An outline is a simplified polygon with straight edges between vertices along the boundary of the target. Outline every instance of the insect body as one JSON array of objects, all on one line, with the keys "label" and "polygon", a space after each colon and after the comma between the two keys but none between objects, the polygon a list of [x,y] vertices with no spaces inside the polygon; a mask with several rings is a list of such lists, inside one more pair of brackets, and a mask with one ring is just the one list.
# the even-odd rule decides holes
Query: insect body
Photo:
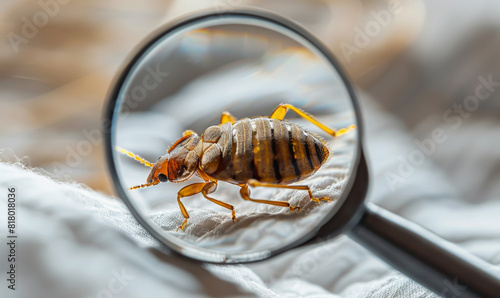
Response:
[{"label": "insect body", "polygon": [[215,191],[219,180],[241,186],[240,193],[243,199],[278,206],[287,207],[292,211],[299,211],[300,207],[291,206],[288,202],[264,200],[250,198],[249,186],[269,187],[306,190],[309,194],[310,199],[316,202],[329,201],[327,197],[315,198],[307,185],[287,185],[302,180],[316,172],[329,156],[328,150],[319,138],[294,124],[283,120],[287,110],[291,109],[332,136],[338,136],[354,128],[354,125],[335,131],[319,122],[301,110],[289,104],[280,104],[268,118],[261,117],[237,120],[227,112],[223,112],[220,125],[208,127],[201,136],[192,131],[186,131],[182,137],[172,145],[166,154],[162,156],[153,164],[122,148],[116,148],[121,152],[130,156],[152,168],[145,184],[129,188],[136,189],[156,185],[162,182],[184,182],[196,174],[203,179],[205,183],[193,183],[183,188],[178,192],[177,201],[185,219],[179,228],[182,230],[190,217],[180,198],[200,193],[207,199],[232,211],[232,221],[236,220],[234,206],[207,196]]},{"label": "insect body", "polygon": [[218,180],[239,184],[244,184],[251,179],[263,182],[278,184],[289,184],[308,177],[318,169],[328,156],[328,150],[318,138],[294,124],[279,120],[259,117],[251,119],[242,119],[234,123],[229,122],[216,126],[209,127],[202,135],[200,144],[201,154],[200,167],[205,173]]}]

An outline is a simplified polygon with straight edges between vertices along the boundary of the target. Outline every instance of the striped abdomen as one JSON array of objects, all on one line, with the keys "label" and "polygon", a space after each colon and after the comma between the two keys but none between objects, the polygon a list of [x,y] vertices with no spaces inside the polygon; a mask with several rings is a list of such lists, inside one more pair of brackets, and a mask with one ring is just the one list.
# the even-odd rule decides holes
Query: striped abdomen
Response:
[{"label": "striped abdomen", "polygon": [[329,154],[328,150],[318,138],[295,124],[279,120],[266,118],[241,119],[234,124],[228,123],[210,127],[202,134],[203,150],[201,161],[201,168],[208,174],[218,180],[239,183],[244,183],[251,178],[259,181],[278,184],[286,184],[298,181],[312,175],[322,164],[327,158]]}]

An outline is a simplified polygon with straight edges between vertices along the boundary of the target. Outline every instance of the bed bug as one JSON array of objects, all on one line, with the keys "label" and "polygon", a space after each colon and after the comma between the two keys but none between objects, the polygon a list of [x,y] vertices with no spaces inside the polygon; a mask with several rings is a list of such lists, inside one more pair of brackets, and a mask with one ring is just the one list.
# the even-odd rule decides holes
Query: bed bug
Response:
[{"label": "bed bug", "polygon": [[190,215],[180,199],[200,193],[207,199],[214,203],[231,210],[233,223],[236,221],[234,206],[208,196],[216,190],[219,181],[225,181],[239,186],[242,198],[250,201],[289,208],[292,212],[301,210],[299,206],[293,206],[285,201],[274,201],[251,198],[249,187],[267,187],[304,190],[308,192],[310,199],[316,202],[329,201],[327,197],[315,198],[307,185],[288,185],[309,177],[319,169],[329,156],[328,149],[319,137],[292,123],[283,120],[288,110],[292,110],[333,137],[341,135],[354,128],[355,124],[336,131],[324,125],[305,112],[289,104],[280,104],[269,117],[245,118],[237,121],[228,111],[222,114],[220,124],[207,128],[201,136],[190,130],[185,131],[182,137],[176,141],[158,161],[154,164],[118,146],[116,150],[133,158],[147,166],[152,168],[147,178],[147,183],[135,186],[129,189],[137,189],[156,185],[168,181],[176,183],[184,182],[196,174],[206,182],[187,185],[178,191],[177,200],[184,219],[178,229],[183,229]]}]

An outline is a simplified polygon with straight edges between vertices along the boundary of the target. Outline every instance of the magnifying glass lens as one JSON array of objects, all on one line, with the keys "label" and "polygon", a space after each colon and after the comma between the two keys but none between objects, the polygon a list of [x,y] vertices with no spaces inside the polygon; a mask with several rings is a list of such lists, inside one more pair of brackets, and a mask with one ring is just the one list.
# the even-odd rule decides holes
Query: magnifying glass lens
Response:
[{"label": "magnifying glass lens", "polygon": [[[331,61],[309,38],[291,28],[271,20],[255,16],[226,14],[196,18],[176,25],[156,36],[134,57],[119,81],[115,95],[112,134],[113,158],[119,192],[135,216],[154,236],[174,250],[191,257],[211,262],[240,262],[258,260],[303,242],[312,237],[326,221],[332,218],[343,203],[358,153],[358,131],[352,126],[357,124],[353,100],[340,72]],[[325,127],[335,130],[352,127],[339,137],[328,134]],[[273,113],[282,102],[290,107]],[[211,160],[212,165],[202,164],[203,158]],[[243,182],[241,177],[252,178]],[[291,106],[300,109],[298,114]],[[176,143],[175,148],[167,152]]]}]

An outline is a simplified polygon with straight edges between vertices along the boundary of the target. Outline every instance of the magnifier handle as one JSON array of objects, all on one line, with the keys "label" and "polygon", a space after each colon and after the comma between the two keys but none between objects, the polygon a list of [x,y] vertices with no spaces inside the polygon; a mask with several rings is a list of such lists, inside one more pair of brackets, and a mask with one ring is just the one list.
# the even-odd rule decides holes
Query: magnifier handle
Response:
[{"label": "magnifier handle", "polygon": [[498,297],[500,293],[500,273],[493,271],[494,266],[471,254],[459,247],[441,238],[429,231],[392,213],[372,204],[368,203],[364,214],[356,227],[349,232],[350,237],[377,255],[393,267],[442,297]]}]

